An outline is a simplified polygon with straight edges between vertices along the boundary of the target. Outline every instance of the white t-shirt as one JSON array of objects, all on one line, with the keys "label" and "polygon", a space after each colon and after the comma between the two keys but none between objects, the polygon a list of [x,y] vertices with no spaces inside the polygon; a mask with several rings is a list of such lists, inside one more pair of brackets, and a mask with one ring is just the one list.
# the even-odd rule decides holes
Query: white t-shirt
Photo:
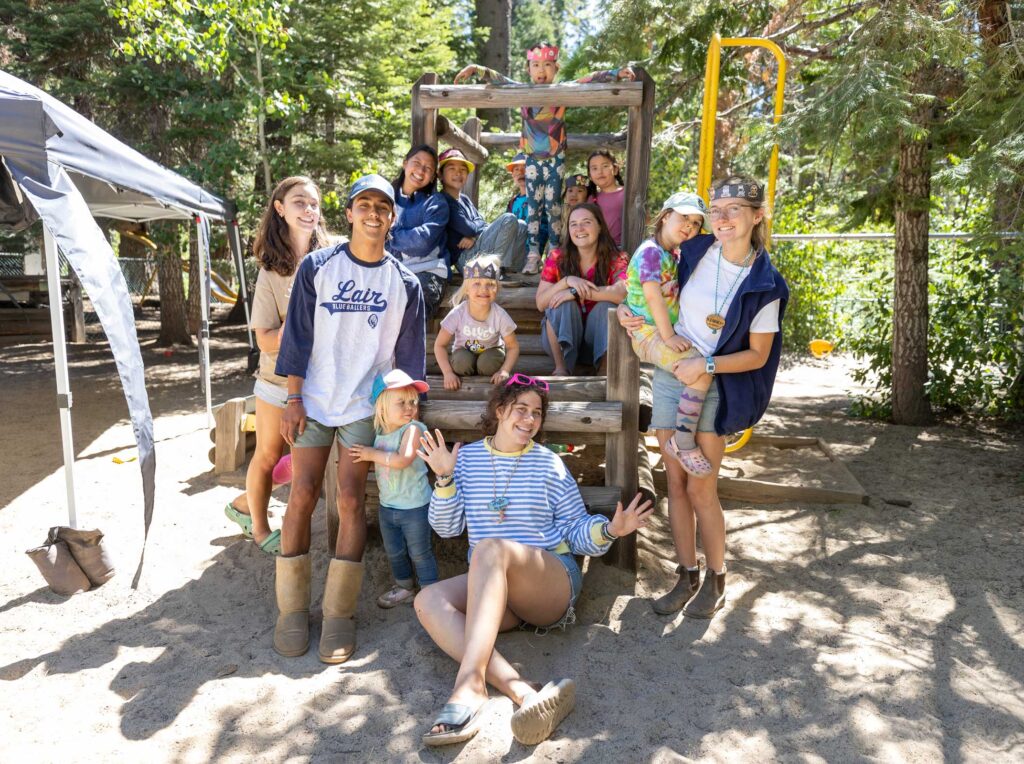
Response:
[{"label": "white t-shirt", "polygon": [[[691,341],[694,347],[706,356],[714,353],[721,338],[722,329],[714,332],[707,326],[706,317],[716,312],[724,318],[751,269],[732,264],[722,256],[718,282],[718,295],[716,300],[715,289],[721,246],[717,241],[709,248],[680,292],[679,303],[679,317],[674,327],[675,332]],[[774,333],[779,331],[779,300],[774,300],[763,307],[754,317],[749,331],[755,333]],[[738,278],[736,285],[723,305],[719,303],[717,312],[715,303],[723,300],[730,288]]]}]

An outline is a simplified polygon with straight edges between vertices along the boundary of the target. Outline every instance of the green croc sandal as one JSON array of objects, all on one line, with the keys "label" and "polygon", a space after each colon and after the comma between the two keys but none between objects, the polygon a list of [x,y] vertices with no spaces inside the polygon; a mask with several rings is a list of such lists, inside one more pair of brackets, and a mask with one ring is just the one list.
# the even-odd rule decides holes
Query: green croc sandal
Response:
[{"label": "green croc sandal", "polygon": [[252,518],[248,515],[242,513],[238,510],[229,502],[225,507],[224,512],[227,518],[239,525],[245,538],[252,538]]},{"label": "green croc sandal", "polygon": [[281,553],[281,530],[273,530],[264,540],[263,542],[258,544],[259,548],[264,552],[273,556],[279,556]]}]

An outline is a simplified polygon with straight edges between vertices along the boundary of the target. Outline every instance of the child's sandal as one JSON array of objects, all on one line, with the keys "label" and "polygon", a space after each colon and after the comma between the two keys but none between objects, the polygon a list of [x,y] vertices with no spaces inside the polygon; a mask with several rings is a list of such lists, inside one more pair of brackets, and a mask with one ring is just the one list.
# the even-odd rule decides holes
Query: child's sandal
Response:
[{"label": "child's sandal", "polygon": [[416,589],[407,589],[397,585],[390,590],[377,598],[377,605],[382,608],[389,609],[407,602],[412,602],[416,593]]},{"label": "child's sandal", "polygon": [[692,449],[684,450],[680,450],[674,439],[669,438],[667,445],[669,452],[681,465],[687,473],[696,477],[706,477],[712,474],[713,469],[711,464],[703,454],[699,447]]}]

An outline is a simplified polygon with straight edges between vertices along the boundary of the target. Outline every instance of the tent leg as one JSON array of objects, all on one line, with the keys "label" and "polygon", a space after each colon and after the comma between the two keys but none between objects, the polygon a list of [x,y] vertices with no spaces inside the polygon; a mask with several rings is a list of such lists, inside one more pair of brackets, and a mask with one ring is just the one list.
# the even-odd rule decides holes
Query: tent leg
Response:
[{"label": "tent leg", "polygon": [[240,286],[239,291],[240,297],[243,301],[246,320],[246,327],[250,349],[255,348],[251,319],[244,263],[239,228],[237,220],[227,222],[229,244],[233,253]]},{"label": "tent leg", "polygon": [[44,227],[44,243],[55,366],[57,392],[60,420],[68,511],[68,525],[75,529],[77,525],[74,480],[74,457],[71,413],[72,399],[69,381],[58,250],[56,244],[48,229]]},{"label": "tent leg", "polygon": [[209,222],[201,216],[196,216],[195,221],[197,228],[197,246],[199,263],[202,280],[199,291],[201,299],[200,336],[200,352],[204,358],[203,368],[205,399],[207,418],[207,427],[212,429],[215,425],[212,409],[212,393],[211,389],[209,344],[210,330],[210,297],[211,267],[209,245]]}]

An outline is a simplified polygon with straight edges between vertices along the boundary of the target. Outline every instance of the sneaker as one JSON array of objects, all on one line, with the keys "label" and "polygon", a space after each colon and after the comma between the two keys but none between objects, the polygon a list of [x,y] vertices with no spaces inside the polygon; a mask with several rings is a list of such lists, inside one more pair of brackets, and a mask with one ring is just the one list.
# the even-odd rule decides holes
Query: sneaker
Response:
[{"label": "sneaker", "polygon": [[533,253],[529,254],[525,264],[521,272],[525,275],[534,275],[540,273],[540,255]]},{"label": "sneaker", "polygon": [[397,585],[377,598],[377,605],[382,608],[389,609],[405,603],[411,603],[416,595],[416,589],[408,589]]}]

